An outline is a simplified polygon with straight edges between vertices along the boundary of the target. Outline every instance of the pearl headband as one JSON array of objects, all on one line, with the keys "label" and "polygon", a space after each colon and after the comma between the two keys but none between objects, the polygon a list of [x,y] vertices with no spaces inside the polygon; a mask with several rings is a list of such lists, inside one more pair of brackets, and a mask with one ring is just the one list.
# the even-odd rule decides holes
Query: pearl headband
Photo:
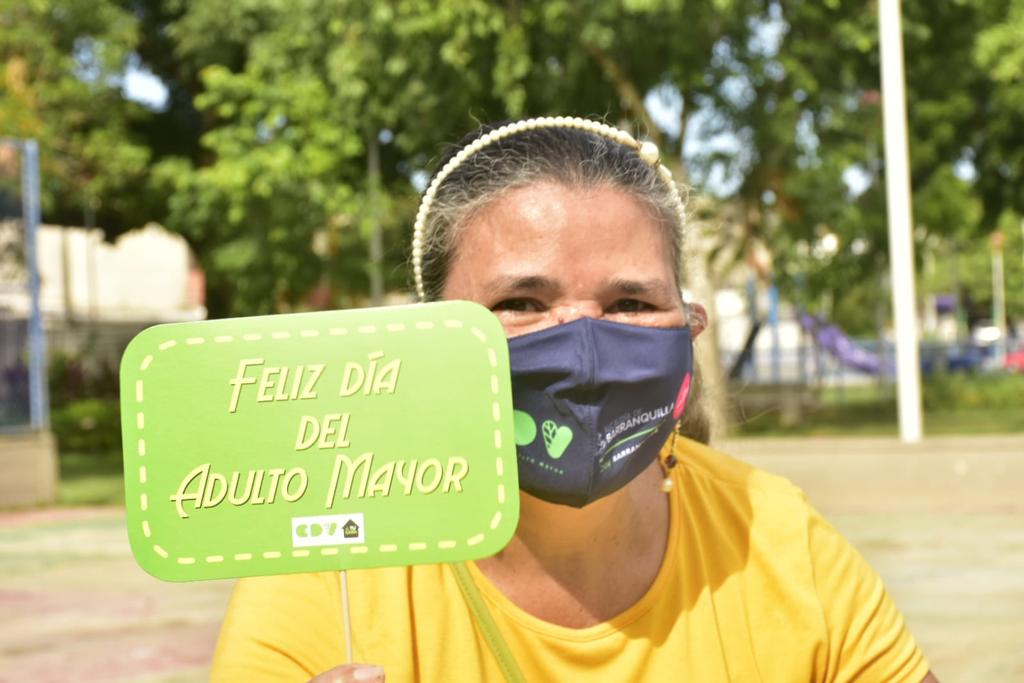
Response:
[{"label": "pearl headband", "polygon": [[609,139],[634,149],[642,160],[658,170],[660,176],[671,189],[681,225],[685,222],[685,208],[678,189],[668,168],[661,164],[658,147],[650,141],[640,142],[627,132],[609,125],[583,118],[558,116],[526,119],[504,125],[477,138],[459,151],[437,173],[424,193],[415,219],[412,244],[412,261],[414,280],[418,299],[423,302],[426,297],[422,274],[423,250],[426,220],[439,187],[456,168],[469,157],[487,146],[512,135],[540,128],[574,128]]}]

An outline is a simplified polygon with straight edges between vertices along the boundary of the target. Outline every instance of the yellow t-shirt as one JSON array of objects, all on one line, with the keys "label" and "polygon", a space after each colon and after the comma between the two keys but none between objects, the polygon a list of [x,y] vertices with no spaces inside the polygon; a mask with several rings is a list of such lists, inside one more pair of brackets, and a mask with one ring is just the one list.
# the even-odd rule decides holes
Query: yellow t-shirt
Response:
[{"label": "yellow t-shirt", "polygon": [[[929,667],[881,583],[857,552],[810,507],[803,494],[786,480],[762,472],[689,440],[677,439],[669,549],[655,581],[639,602],[609,621],[583,630],[556,626],[533,617],[509,601],[469,562],[470,573],[527,681],[759,681],[772,682],[847,681],[920,683]],[[383,665],[389,681],[502,681],[496,662],[477,627],[448,565],[419,566],[348,573],[355,661]],[[326,573],[240,580],[223,625],[213,665],[212,681],[302,681],[344,662],[344,645],[338,574]]]}]

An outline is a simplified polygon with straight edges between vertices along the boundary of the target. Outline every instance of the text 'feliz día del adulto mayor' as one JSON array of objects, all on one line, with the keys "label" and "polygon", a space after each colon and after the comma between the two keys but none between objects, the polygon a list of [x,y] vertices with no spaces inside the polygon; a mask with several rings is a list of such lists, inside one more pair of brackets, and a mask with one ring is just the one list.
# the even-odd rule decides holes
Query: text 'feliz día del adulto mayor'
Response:
[{"label": "text 'feliz d\u00eda del adulto mayor'", "polygon": [[[403,495],[460,492],[470,466],[463,457],[393,460],[375,465],[373,452],[366,452],[354,458],[337,452],[323,507],[331,509],[337,498],[368,498],[399,493]],[[309,484],[308,474],[303,467],[256,469],[216,473],[209,462],[191,469],[170,497],[180,518],[188,518],[190,512],[226,504],[235,506],[271,504],[278,500],[295,503],[306,494]],[[229,380],[230,394],[227,408],[230,415],[236,413],[240,404],[249,401],[261,403],[319,398],[326,366],[322,363],[291,366],[268,366],[262,357],[240,360],[235,376]],[[386,359],[383,350],[368,354],[366,363],[346,362],[336,394],[341,397],[393,394],[397,390],[402,363],[401,359]],[[352,415],[346,412],[315,416],[301,415],[296,430],[294,450],[347,448]]]}]

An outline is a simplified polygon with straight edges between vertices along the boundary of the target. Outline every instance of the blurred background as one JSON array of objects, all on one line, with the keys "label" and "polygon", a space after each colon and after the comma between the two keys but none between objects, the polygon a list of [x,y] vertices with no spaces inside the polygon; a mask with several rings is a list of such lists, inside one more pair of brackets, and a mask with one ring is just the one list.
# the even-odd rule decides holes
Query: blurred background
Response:
[{"label": "blurred background", "polygon": [[117,371],[121,352],[134,333],[161,322],[408,302],[405,262],[417,200],[445,147],[481,122],[552,114],[599,117],[657,143],[666,164],[691,187],[686,292],[709,308],[713,324],[699,350],[715,441],[730,452],[796,480],[880,571],[943,680],[1024,680],[1024,351],[1024,1],[902,2],[919,361],[926,439],[914,445],[897,440],[897,399],[880,80],[878,3],[840,0],[501,0],[0,0],[0,623],[0,680],[203,680],[230,584],[162,585],[134,568],[124,537]]}]

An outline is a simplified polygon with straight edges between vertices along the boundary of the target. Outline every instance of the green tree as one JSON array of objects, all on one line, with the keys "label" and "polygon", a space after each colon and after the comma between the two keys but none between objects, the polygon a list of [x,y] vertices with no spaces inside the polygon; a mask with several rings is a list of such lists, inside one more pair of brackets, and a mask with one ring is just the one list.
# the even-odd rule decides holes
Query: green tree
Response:
[{"label": "green tree", "polygon": [[114,233],[151,218],[154,209],[147,200],[148,167],[151,153],[146,141],[135,133],[134,126],[148,115],[146,110],[123,96],[122,77],[132,57],[137,35],[135,18],[112,1],[0,0],[0,132],[2,136],[39,140],[43,174],[43,207],[47,221],[74,224],[93,219]]},{"label": "green tree", "polygon": [[[747,31],[739,3],[718,3],[731,12],[728,22],[710,8],[696,12],[677,2],[579,4],[571,2],[509,4],[458,1],[378,3],[352,0],[287,2],[252,0],[222,8],[217,2],[185,4],[144,2],[142,12],[148,32],[173,40],[174,62],[153,63],[153,69],[180,88],[194,90],[195,115],[202,124],[198,154],[161,159],[153,175],[162,195],[168,196],[167,224],[185,235],[196,247],[208,276],[210,309],[215,314],[274,311],[299,303],[316,283],[325,284],[343,301],[366,293],[366,243],[372,216],[385,222],[386,272],[397,285],[417,190],[414,182],[441,152],[440,140],[453,140],[479,120],[554,113],[607,114],[612,120],[638,120],[649,136],[661,140],[661,132],[650,122],[642,99],[656,85],[680,81],[688,98],[706,90],[707,70],[693,63],[726,30]],[[379,148],[381,159],[378,194],[366,167],[371,146]],[[687,28],[675,36],[658,31],[667,23]]]},{"label": "green tree", "polygon": [[991,97],[984,103],[983,120],[978,121],[980,125],[972,131],[971,159],[977,170],[976,185],[984,203],[986,223],[990,225],[1008,208],[1024,216],[1024,112],[1024,19],[1024,1],[1011,0],[997,5],[1008,6],[1005,16],[980,30],[975,43],[971,61],[983,70],[992,86]]},{"label": "green tree", "polygon": [[[765,4],[761,40],[731,46],[724,58],[732,62],[739,81],[717,91],[710,105],[723,128],[741,139],[744,148],[727,159],[737,190],[727,192],[741,240],[764,240],[775,254],[779,277],[791,298],[813,309],[822,300],[835,302],[832,314],[856,332],[869,333],[876,327],[879,311],[872,302],[887,303],[888,246],[885,207],[876,6],[848,2],[797,2]],[[974,244],[984,240],[1004,210],[1018,210],[1020,184],[1011,181],[1021,167],[1019,136],[1024,122],[1005,85],[1020,57],[1008,36],[1019,35],[1020,5],[1003,1],[944,3],[903,2],[913,201],[919,261],[929,245],[954,239]],[[766,49],[764,37],[778,36]],[[709,157],[698,162],[724,163]]]},{"label": "green tree", "polygon": [[[486,102],[474,85],[472,70],[444,72],[444,64],[462,64],[474,59],[473,31],[456,30],[485,20],[490,11],[486,3],[457,3],[287,2],[260,0],[243,3],[146,3],[149,30],[172,38],[176,58],[157,67],[178,88],[195,91],[192,101],[202,128],[197,155],[163,158],[154,171],[155,184],[168,198],[167,224],[185,235],[196,248],[208,277],[209,306],[213,315],[278,311],[303,302],[308,292],[318,284],[334,291],[333,304],[349,302],[367,291],[366,244],[372,216],[384,224],[388,259],[384,270],[393,286],[402,277],[395,265],[405,257],[400,222],[407,220],[415,190],[409,181],[441,134],[466,123],[474,103]],[[370,145],[380,152],[379,192],[374,193],[366,167]],[[416,56],[442,54],[440,74],[436,64]]]},{"label": "green tree", "polygon": [[[757,244],[767,244],[777,260],[776,276],[792,298],[807,305],[830,298],[840,319],[857,331],[873,330],[883,301],[887,253],[875,7],[832,1],[723,0],[533,1],[494,3],[481,0],[323,0],[100,0],[2,0],[0,45],[5,86],[0,103],[4,134],[40,136],[47,167],[47,219],[78,222],[85,206],[98,206],[98,221],[112,232],[155,218],[188,237],[208,276],[208,304],[213,315],[271,312],[310,305],[339,305],[363,300],[369,288],[369,237],[375,224],[384,227],[383,273],[390,286],[401,285],[408,227],[424,175],[449,141],[481,120],[555,113],[605,116],[659,142],[667,163],[697,187],[694,248],[701,254],[691,271],[716,284]],[[911,0],[903,3],[918,246],[974,245],[1008,214],[1022,215],[1021,100],[1021,0],[967,1],[940,5]],[[155,111],[126,100],[120,81],[129,65],[142,65],[168,87],[167,105]],[[647,104],[652,93],[663,95],[671,118],[653,117]]]}]

